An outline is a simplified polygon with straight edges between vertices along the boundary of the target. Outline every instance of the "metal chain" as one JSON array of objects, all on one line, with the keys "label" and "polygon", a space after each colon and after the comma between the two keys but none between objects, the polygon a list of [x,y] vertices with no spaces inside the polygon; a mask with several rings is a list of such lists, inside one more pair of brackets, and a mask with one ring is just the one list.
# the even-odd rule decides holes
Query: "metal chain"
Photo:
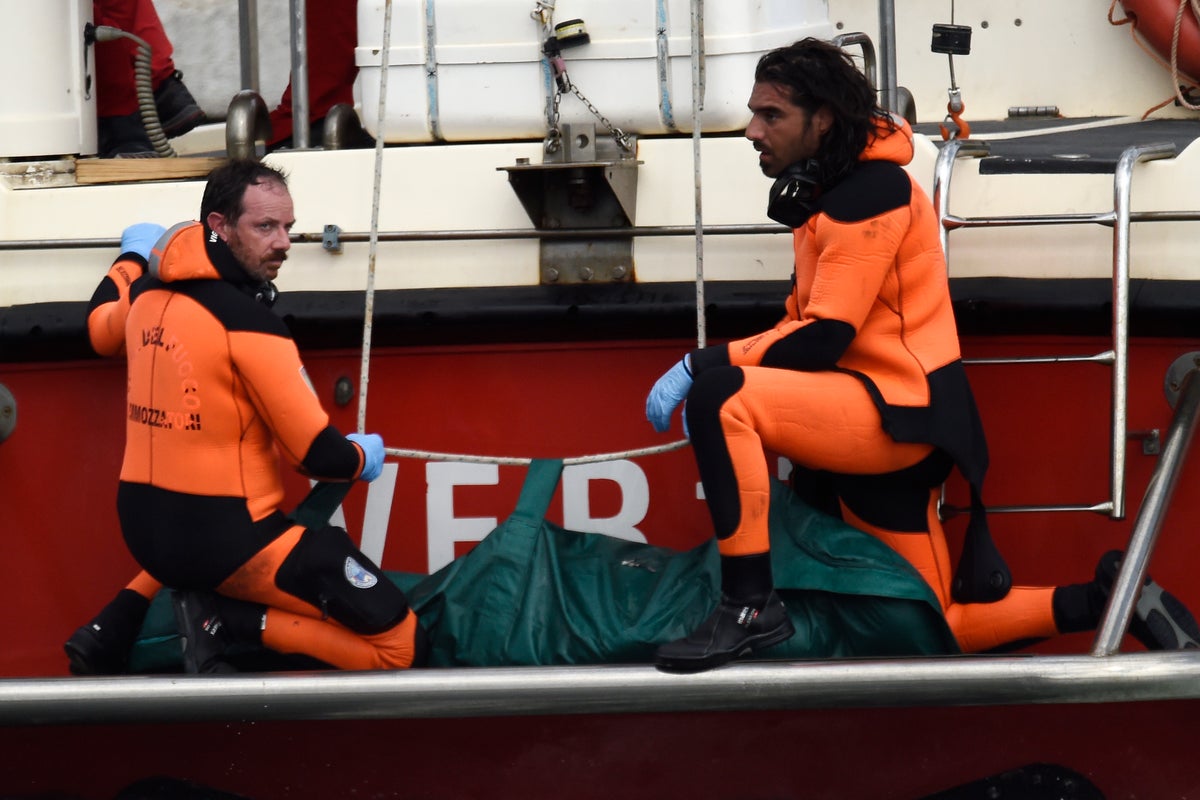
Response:
[{"label": "metal chain", "polygon": [[544,151],[548,154],[552,154],[556,153],[561,149],[562,143],[561,131],[559,127],[559,109],[561,98],[561,91],[556,90],[552,100],[552,108],[549,123],[549,127],[544,144]]},{"label": "metal chain", "polygon": [[[566,80],[569,91],[584,103],[590,113],[595,116],[621,149],[626,152],[632,152],[633,148],[631,137],[618,127],[614,126],[580,90],[576,84],[567,77]],[[548,153],[556,152],[561,145],[561,132],[558,126],[562,92],[560,88],[554,93],[550,124],[550,130],[547,136],[545,147]]]}]

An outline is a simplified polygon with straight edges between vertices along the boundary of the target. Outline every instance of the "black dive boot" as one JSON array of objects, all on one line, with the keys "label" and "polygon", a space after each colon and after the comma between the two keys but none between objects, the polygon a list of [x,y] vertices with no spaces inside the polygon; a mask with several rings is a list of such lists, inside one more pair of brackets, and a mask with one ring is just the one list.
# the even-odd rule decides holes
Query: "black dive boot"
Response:
[{"label": "black dive boot", "polygon": [[181,639],[184,670],[187,674],[225,673],[238,671],[225,659],[225,652],[231,642],[230,634],[224,621],[218,611],[216,594],[212,592],[173,590],[172,595],[174,615]]},{"label": "black dive boot", "polygon": [[696,630],[686,637],[660,646],[655,653],[655,666],[664,671],[687,673],[708,670],[734,659],[789,639],[794,633],[794,627],[783,603],[776,593],[772,592],[760,608],[734,603],[724,596],[717,608]]},{"label": "black dive boot", "polygon": [[[1200,648],[1200,626],[1184,604],[1147,576],[1130,621],[1130,633],[1149,650],[1171,650]],[[1114,550],[1102,555],[1096,569],[1096,583],[1108,598],[1120,568],[1122,552]]]},{"label": "black dive boot", "polygon": [[149,600],[131,589],[123,589],[101,611],[93,620],[76,630],[64,644],[64,650],[68,658],[70,671],[76,675],[112,675],[125,673],[130,651],[139,633],[149,606]]}]

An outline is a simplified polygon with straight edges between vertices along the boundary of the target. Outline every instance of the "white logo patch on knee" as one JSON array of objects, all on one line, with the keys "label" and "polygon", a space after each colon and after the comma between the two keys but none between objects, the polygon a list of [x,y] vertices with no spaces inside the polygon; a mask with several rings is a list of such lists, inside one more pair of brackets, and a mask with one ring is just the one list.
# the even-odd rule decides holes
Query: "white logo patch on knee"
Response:
[{"label": "white logo patch on knee", "polygon": [[352,556],[347,556],[344,563],[344,574],[348,582],[353,586],[360,589],[368,589],[376,585],[378,580],[376,576],[364,568]]}]

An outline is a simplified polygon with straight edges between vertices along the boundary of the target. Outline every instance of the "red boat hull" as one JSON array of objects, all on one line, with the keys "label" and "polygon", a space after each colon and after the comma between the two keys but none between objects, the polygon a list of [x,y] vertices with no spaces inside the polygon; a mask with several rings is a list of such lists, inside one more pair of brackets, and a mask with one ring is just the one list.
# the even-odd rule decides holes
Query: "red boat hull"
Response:
[{"label": "red boat hull", "polygon": [[85,800],[106,800],[134,781],[164,774],[256,800],[291,798],[571,798],[575,800],[694,797],[736,800],[751,798],[825,798],[840,800],[914,800],[1029,764],[1056,764],[1080,773],[1109,799],[1138,800],[1197,797],[1200,779],[1194,767],[1194,725],[1200,701],[1164,703],[962,708],[833,709],[820,711],[522,717],[453,719],[94,726],[0,729],[0,785],[9,797],[54,791]]},{"label": "red boat hull", "polygon": [[[1109,797],[1188,797],[1200,792],[1189,751],[1197,702],[950,708],[841,709],[762,712],[299,722],[137,724],[0,728],[0,788],[11,794],[57,791],[104,799],[138,778],[166,774],[251,797],[592,797],[629,796],[916,798],[1029,763],[1057,763],[1086,775]],[[0,448],[0,510],[11,542],[10,557],[0,560],[0,580],[9,590],[0,673],[7,677],[65,675],[61,643],[137,570],[121,543],[113,499],[122,450],[123,365],[114,360],[5,364],[2,381],[18,400],[18,425]],[[651,446],[680,438],[654,434],[642,416],[645,391],[690,343],[625,343],[390,348],[373,353],[366,425],[395,447],[502,456],[568,457]],[[1110,370],[1087,363],[1049,366],[970,366],[970,373],[989,437],[993,461],[984,495],[992,505],[1100,502],[1108,496]],[[995,514],[992,529],[1020,585],[1087,581],[1101,552],[1125,544],[1156,459],[1129,444],[1127,519],[1117,521],[1096,513]],[[687,548],[710,534],[689,450],[637,458],[648,488],[649,508],[637,527],[654,544]],[[420,460],[400,459],[383,561],[384,568],[420,572],[429,567],[427,474]],[[1192,607],[1200,607],[1200,585],[1193,580],[1200,547],[1189,526],[1200,510],[1195,463],[1186,466],[1151,565],[1152,573]],[[1195,342],[1143,337],[1131,344],[1129,431],[1166,431],[1173,416],[1162,387],[1169,366]],[[453,518],[503,518],[514,505],[525,471],[520,467],[499,467],[496,484],[460,485],[450,492]],[[337,407],[333,390],[340,377],[358,385],[358,352],[315,350],[304,355],[313,383],[341,430],[355,428],[356,402]],[[1094,338],[988,336],[963,339],[967,357],[1098,352],[1108,343]],[[611,482],[594,480],[589,493],[593,517],[616,516],[628,498]],[[1035,646],[1034,652],[1087,653],[1091,635],[1077,634]],[[360,531],[366,511],[366,487],[355,487],[344,504],[348,528]],[[948,500],[965,504],[963,486],[951,484]],[[307,487],[297,476],[288,487],[297,501]],[[953,544],[962,520],[948,521]],[[561,514],[561,490],[551,515]]]}]

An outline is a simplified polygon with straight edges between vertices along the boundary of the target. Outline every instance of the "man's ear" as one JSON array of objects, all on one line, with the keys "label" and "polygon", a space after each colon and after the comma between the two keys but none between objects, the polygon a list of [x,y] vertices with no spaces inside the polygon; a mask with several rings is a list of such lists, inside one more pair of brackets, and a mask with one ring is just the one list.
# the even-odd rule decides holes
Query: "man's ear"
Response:
[{"label": "man's ear", "polygon": [[228,237],[225,228],[225,215],[215,212],[210,212],[205,221],[210,230],[214,231],[222,241],[227,241]]},{"label": "man's ear", "polygon": [[833,113],[827,105],[823,105],[812,114],[812,123],[815,127],[819,136],[823,137],[831,128],[834,122],[834,117]]}]

